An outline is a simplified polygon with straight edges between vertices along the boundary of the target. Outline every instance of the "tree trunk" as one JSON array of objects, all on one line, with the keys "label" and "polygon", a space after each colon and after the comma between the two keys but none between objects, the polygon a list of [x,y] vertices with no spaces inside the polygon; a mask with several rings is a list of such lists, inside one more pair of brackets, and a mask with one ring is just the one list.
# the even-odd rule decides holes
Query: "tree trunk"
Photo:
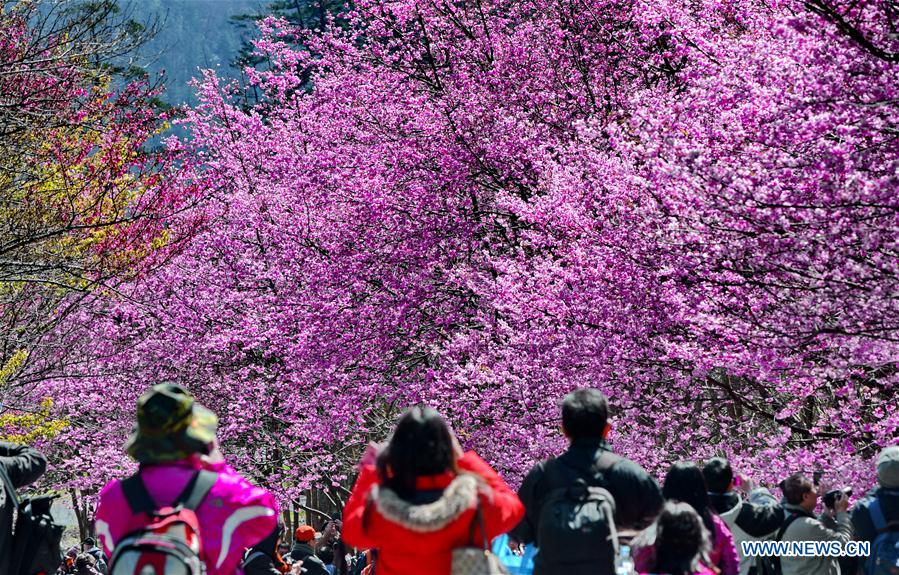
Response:
[{"label": "tree trunk", "polygon": [[315,488],[310,488],[307,493],[306,504],[302,506],[306,519],[306,523],[314,527],[318,531],[322,531],[324,527],[338,509],[334,505],[329,497],[322,490]]},{"label": "tree trunk", "polygon": [[77,521],[79,533],[79,542],[87,538],[94,537],[92,517],[92,510],[83,492],[72,488],[69,491]]},{"label": "tree trunk", "polygon": [[282,537],[282,541],[292,541],[294,531],[296,527],[293,521],[293,516],[294,516],[292,503],[288,503],[282,511],[282,520],[285,526],[285,532]]}]

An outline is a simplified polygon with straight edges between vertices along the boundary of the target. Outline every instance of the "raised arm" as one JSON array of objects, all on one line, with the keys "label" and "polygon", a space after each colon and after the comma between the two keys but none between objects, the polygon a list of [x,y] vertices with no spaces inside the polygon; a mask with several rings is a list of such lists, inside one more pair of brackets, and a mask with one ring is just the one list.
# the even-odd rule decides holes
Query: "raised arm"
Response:
[{"label": "raised arm", "polygon": [[34,482],[45,472],[47,463],[45,457],[37,450],[27,446],[0,442],[0,463],[16,488],[23,487]]}]

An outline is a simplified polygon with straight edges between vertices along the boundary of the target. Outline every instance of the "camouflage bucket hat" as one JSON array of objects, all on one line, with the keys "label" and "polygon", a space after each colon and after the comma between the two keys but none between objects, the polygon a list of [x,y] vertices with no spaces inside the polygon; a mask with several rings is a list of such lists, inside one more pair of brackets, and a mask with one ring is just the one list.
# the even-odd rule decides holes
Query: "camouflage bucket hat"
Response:
[{"label": "camouflage bucket hat", "polygon": [[206,453],[214,441],[218,423],[218,418],[214,413],[194,401],[193,396],[180,386],[169,383],[163,383],[155,386],[139,398],[137,405],[137,422],[135,430],[125,446],[125,451],[139,463],[153,463],[182,460],[194,453]]}]

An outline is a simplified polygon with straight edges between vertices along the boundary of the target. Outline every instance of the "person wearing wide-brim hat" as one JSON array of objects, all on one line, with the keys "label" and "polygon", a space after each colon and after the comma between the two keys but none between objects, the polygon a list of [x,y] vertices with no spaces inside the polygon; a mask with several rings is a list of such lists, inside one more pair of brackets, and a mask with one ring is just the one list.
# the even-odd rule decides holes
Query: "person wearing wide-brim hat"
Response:
[{"label": "person wearing wide-brim hat", "polygon": [[140,463],[156,463],[181,460],[193,454],[209,455],[214,450],[218,420],[215,414],[195,401],[192,395],[182,387],[171,383],[164,383],[155,386],[139,398],[137,408],[137,422],[135,430],[125,446],[125,451]]},{"label": "person wearing wide-brim hat", "polygon": [[[232,575],[239,567],[244,550],[259,543],[276,528],[278,510],[274,499],[270,493],[249,483],[226,464],[217,447],[216,435],[218,420],[215,414],[198,403],[187,390],[177,384],[163,383],[155,386],[138,398],[135,430],[125,445],[125,451],[141,464],[136,475],[156,506],[169,506],[182,500],[189,483],[201,484],[201,478],[211,487],[195,510],[199,521],[202,553],[207,575]],[[135,529],[132,518],[139,515],[125,495],[121,480],[113,480],[101,491],[96,515],[95,530],[103,551],[111,557],[117,542]]]}]

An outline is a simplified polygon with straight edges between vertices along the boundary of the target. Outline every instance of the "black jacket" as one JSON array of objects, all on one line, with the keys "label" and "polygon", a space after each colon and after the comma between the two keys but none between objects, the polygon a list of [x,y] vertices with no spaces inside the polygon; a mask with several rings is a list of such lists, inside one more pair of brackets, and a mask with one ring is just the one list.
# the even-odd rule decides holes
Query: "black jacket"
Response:
[{"label": "black jacket", "polygon": [[[618,529],[640,530],[650,524],[661,509],[663,502],[662,494],[658,482],[641,467],[628,459],[621,458],[603,473],[605,484],[615,500],[615,521]],[[533,467],[525,478],[518,492],[519,497],[525,506],[525,517],[510,533],[511,537],[523,543],[534,543],[538,532],[541,507],[552,488],[547,482],[545,470],[546,462],[541,462]],[[597,458],[600,451],[609,449],[604,441],[591,438],[574,439],[568,450],[556,459],[564,462],[567,466],[579,469],[589,469]]]},{"label": "black jacket", "polygon": [[98,572],[99,571],[101,575],[106,575],[108,568],[105,556],[102,550],[97,547],[93,547],[86,552],[95,558],[95,562],[94,566]]},{"label": "black jacket", "polygon": [[786,515],[782,505],[763,505],[741,500],[739,494],[732,492],[722,494],[716,493],[709,493],[709,498],[715,511],[719,515],[725,515],[743,501],[741,507],[737,514],[734,523],[749,535],[756,538],[764,538],[776,532],[781,526]]},{"label": "black jacket", "polygon": [[324,563],[316,556],[312,547],[308,543],[295,542],[290,554],[291,558],[295,561],[303,561],[302,568],[305,575],[329,575]]},{"label": "black jacket", "polygon": [[[18,489],[36,481],[44,472],[46,468],[46,460],[42,454],[36,450],[26,446],[0,442],[0,465],[6,472],[14,487]],[[7,573],[9,569],[8,563],[11,556],[11,540],[13,517],[14,511],[11,496],[0,480],[0,573]]]},{"label": "black jacket", "polygon": [[880,506],[887,523],[899,520],[899,489],[886,489],[879,487],[866,494],[868,495],[856,504],[852,511],[851,517],[856,540],[872,542],[877,538],[877,533],[870,515],[869,507],[874,497],[878,497],[880,501]]},{"label": "black jacket", "polygon": [[78,556],[75,563],[75,575],[102,575],[101,571],[93,564],[89,561],[88,554],[83,553]]},{"label": "black jacket", "polygon": [[276,549],[280,535],[282,531],[280,524],[273,532],[246,552],[243,563],[243,570],[245,575],[282,575],[278,569],[274,558],[276,555]]},{"label": "black jacket", "polygon": [[243,565],[243,570],[245,575],[282,575],[280,571],[278,570],[272,557],[262,551],[254,550],[250,550]]}]

